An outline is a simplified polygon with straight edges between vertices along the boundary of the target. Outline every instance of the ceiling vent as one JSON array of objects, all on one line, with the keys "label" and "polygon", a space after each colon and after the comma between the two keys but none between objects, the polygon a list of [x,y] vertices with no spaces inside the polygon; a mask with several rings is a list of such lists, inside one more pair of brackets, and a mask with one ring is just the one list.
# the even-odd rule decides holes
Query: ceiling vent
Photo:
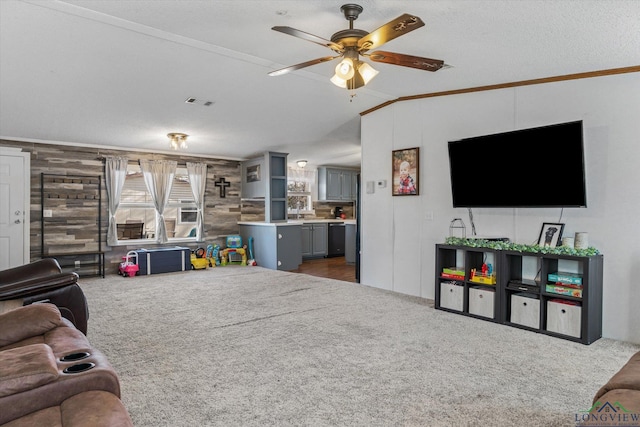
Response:
[{"label": "ceiling vent", "polygon": [[207,106],[207,107],[212,105],[216,102],[212,101],[201,100],[193,97],[190,97],[185,100],[185,103],[192,104],[196,104],[200,105]]}]

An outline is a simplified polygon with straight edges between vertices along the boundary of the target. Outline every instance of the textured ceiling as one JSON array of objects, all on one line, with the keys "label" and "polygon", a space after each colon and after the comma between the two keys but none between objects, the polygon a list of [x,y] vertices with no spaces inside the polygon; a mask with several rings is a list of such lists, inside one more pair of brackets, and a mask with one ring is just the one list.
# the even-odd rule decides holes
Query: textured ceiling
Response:
[{"label": "textured ceiling", "polygon": [[[387,101],[406,96],[577,73],[640,65],[640,0],[508,0],[358,1],[364,8],[354,27],[371,31],[406,12],[417,15],[425,22],[425,26],[382,46],[384,50],[444,60],[454,66],[434,73],[374,62],[380,74],[350,102],[348,92],[329,83],[335,62],[324,63],[278,77],[268,77],[267,72],[334,53],[325,47],[271,30],[274,25],[287,25],[329,40],[333,33],[349,27],[339,8],[345,1],[311,0],[289,1],[101,0],[39,1],[0,0],[0,138],[117,147],[163,152],[168,150],[167,132],[183,132],[190,135],[188,154],[242,159],[254,157],[267,150],[288,152],[290,161],[306,158],[310,164],[358,165],[360,157],[360,113]],[[193,105],[184,102],[189,96],[199,100]]]}]

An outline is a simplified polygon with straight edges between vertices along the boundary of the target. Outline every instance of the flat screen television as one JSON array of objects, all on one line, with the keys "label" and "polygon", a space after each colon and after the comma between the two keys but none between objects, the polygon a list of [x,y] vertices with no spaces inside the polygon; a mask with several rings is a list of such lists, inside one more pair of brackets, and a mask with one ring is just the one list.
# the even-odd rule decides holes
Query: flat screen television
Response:
[{"label": "flat screen television", "polygon": [[584,161],[583,126],[582,121],[570,122],[474,137],[448,142],[451,184],[454,207],[478,208],[497,207],[586,207],[586,185]]}]

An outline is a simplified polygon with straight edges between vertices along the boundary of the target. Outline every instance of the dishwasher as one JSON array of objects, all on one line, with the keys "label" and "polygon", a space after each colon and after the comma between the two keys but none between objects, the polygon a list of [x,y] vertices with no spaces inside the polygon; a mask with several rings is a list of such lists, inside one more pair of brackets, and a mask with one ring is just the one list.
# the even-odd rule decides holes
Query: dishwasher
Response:
[{"label": "dishwasher", "polygon": [[328,228],[328,240],[327,257],[344,256],[345,252],[345,227],[344,223],[340,222],[341,223],[329,223]]}]

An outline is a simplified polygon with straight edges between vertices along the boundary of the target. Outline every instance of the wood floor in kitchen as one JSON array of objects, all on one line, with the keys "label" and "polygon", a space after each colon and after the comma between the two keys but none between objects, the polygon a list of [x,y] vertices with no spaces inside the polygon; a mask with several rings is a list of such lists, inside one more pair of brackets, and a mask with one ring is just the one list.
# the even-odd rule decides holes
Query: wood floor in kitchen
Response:
[{"label": "wood floor in kitchen", "polygon": [[298,269],[292,271],[292,272],[308,274],[314,276],[330,278],[350,282],[356,282],[356,272],[355,265],[350,265],[346,263],[344,255],[339,257],[321,258],[306,260],[305,259]]}]

